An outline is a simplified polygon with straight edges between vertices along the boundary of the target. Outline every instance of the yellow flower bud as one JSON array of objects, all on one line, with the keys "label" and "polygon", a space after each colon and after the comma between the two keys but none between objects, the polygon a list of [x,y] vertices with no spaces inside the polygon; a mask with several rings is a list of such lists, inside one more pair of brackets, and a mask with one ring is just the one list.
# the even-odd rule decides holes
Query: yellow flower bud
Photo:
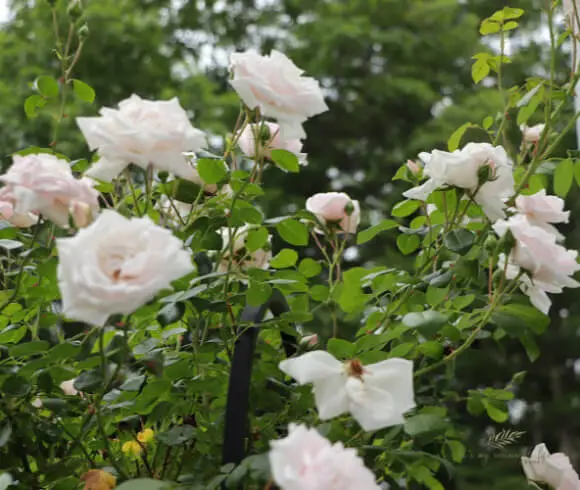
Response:
[{"label": "yellow flower bud", "polygon": [[140,445],[137,441],[128,441],[123,444],[122,448],[122,452],[127,455],[137,456],[141,453],[142,449]]},{"label": "yellow flower bud", "polygon": [[152,429],[148,428],[147,428],[137,434],[137,440],[142,443],[146,444],[150,442],[154,439],[155,435],[154,431]]}]

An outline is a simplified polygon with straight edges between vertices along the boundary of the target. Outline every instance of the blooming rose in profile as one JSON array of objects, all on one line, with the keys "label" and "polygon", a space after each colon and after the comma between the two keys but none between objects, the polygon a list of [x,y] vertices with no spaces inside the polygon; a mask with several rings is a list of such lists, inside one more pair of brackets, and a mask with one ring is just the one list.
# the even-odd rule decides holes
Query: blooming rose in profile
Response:
[{"label": "blooming rose in profile", "polygon": [[542,228],[555,235],[559,241],[565,238],[551,223],[568,223],[570,212],[564,210],[565,201],[557,196],[547,196],[544,188],[535,194],[526,196],[521,195],[516,198],[515,204],[517,211],[526,216],[529,223]]},{"label": "blooming rose in profile", "polygon": [[98,200],[98,193],[93,187],[92,181],[86,178],[80,179],[75,178],[67,161],[58,158],[52,154],[40,153],[23,156],[15,155],[13,159],[13,163],[6,173],[0,176],[0,180],[6,184],[2,191],[3,195],[14,201],[13,212],[18,215],[27,215],[31,213],[39,213],[59,226],[68,228],[70,212],[73,212],[73,219],[77,220],[73,211],[80,205],[85,206],[86,212],[91,215],[97,212],[99,207]]},{"label": "blooming rose in profile", "polygon": [[[434,149],[432,153],[422,153],[418,155],[425,165],[422,173],[429,178],[426,182],[403,193],[406,198],[425,201],[432,192],[438,189],[452,186],[468,190],[492,222],[505,216],[505,201],[514,194],[513,164],[502,146],[495,147],[488,143],[468,143],[464,148],[451,153]],[[482,174],[487,174],[486,178],[482,179]]]},{"label": "blooming rose in profile", "polygon": [[508,267],[505,273],[509,279],[515,278],[521,268],[529,273],[529,277],[522,276],[521,290],[530,297],[532,304],[546,315],[552,303],[546,293],[561,293],[564,287],[579,287],[580,283],[569,277],[580,269],[580,264],[576,262],[577,252],[572,250],[567,250],[556,242],[556,236],[543,228],[530,223],[528,219],[522,214],[517,214],[506,220],[498,220],[492,227],[501,238],[509,231],[516,241],[508,258]]},{"label": "blooming rose in profile", "polygon": [[0,190],[0,219],[7,221],[16,227],[23,228],[30,227],[38,222],[38,215],[29,212],[25,213],[19,213],[15,212],[15,200],[11,192],[5,187]]},{"label": "blooming rose in profile", "polygon": [[533,126],[521,125],[520,130],[522,131],[522,135],[524,144],[536,144],[539,140],[545,128],[546,124],[538,124]]},{"label": "blooming rose in profile", "polygon": [[112,210],[104,210],[98,218],[88,227],[80,230],[75,237],[57,239],[59,262],[57,272],[63,305],[63,314],[69,318],[99,326],[103,326],[109,316],[115,314],[129,314],[153,298],[159,290],[170,287],[170,283],[193,270],[189,252],[183,249],[183,243],[167,230],[156,225],[148,218],[126,218]]},{"label": "blooming rose in profile", "polygon": [[403,414],[415,406],[413,387],[413,363],[409,360],[394,358],[370,365],[364,366],[358,361],[340,362],[327,352],[318,350],[300,356],[282,361],[278,366],[282,371],[297,380],[299,384],[312,383],[317,408],[321,420],[329,420],[349,411],[366,432],[404,423]]},{"label": "blooming rose in profile", "polygon": [[126,166],[132,163],[146,169],[151,165],[158,170],[166,171],[185,179],[194,180],[196,174],[183,152],[199,151],[205,144],[205,134],[192,126],[185,111],[180,105],[177,97],[167,101],[156,101],[144,100],[135,94],[119,103],[118,109],[104,108],[100,109],[100,117],[78,117],[77,122],[91,150],[98,150],[100,160],[86,172],[88,176],[105,181],[110,181],[123,171]]},{"label": "blooming rose in profile", "polygon": [[[224,227],[219,232],[222,238],[222,257],[218,267],[218,272],[227,272],[229,265],[229,258],[233,246],[233,253],[234,255],[232,263],[233,270],[243,270],[252,267],[262,269],[268,269],[272,254],[271,250],[262,248],[251,252],[246,251],[246,238],[251,228],[247,225],[235,229]],[[272,236],[268,235],[268,248]]]},{"label": "blooming rose in profile", "polygon": [[357,454],[355,449],[345,448],[341,442],[332,444],[314,429],[310,429],[303,425],[290,424],[288,437],[270,442],[271,448],[269,455],[272,477],[276,484],[283,490],[380,490],[371,471],[364,466],[364,462]]},{"label": "blooming rose in profile", "polygon": [[290,59],[280,52],[273,50],[270,55],[262,56],[252,49],[246,52],[234,53],[231,57],[231,70],[234,76],[229,82],[247,106],[251,109],[259,108],[263,116],[276,119],[280,127],[280,137],[285,141],[296,139],[301,139],[307,137],[301,125],[309,118],[324,112],[328,110],[318,83],[314,78],[302,76],[303,72]]},{"label": "blooming rose in profile", "polygon": [[[306,164],[306,154],[301,153],[302,147],[302,141],[299,139],[283,140],[280,135],[280,128],[278,124],[265,121],[263,123],[255,124],[248,124],[241,132],[238,139],[238,145],[244,154],[250,157],[256,156],[256,146],[258,150],[258,154],[269,157],[272,149],[282,149],[293,153],[298,157],[301,164]],[[258,137],[258,146],[256,143],[256,134]]]},{"label": "blooming rose in profile", "polygon": [[522,457],[521,460],[524,472],[529,482],[541,483],[546,484],[556,490],[580,490],[580,480],[578,474],[573,468],[569,459],[564,453],[560,453],[550,454],[545,445],[546,444],[538,444],[534,449],[530,457]]},{"label": "blooming rose in profile", "polygon": [[[346,193],[338,192],[330,192],[326,193],[317,193],[306,200],[306,209],[318,217],[323,223],[330,224],[336,224],[344,233],[355,233],[360,222],[360,206],[358,200],[352,200]],[[319,229],[315,231],[322,233]]]}]

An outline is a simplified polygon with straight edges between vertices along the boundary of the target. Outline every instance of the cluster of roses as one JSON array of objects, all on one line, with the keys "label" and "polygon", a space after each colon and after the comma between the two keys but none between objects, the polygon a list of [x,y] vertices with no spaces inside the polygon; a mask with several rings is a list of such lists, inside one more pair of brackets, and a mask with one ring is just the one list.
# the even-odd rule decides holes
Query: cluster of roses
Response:
[{"label": "cluster of roses", "polygon": [[[558,197],[546,195],[545,189],[529,196],[516,196],[513,208],[505,205],[515,194],[513,172],[513,164],[503,147],[484,143],[469,143],[464,147],[451,153],[437,150],[430,153],[421,153],[419,157],[422,165],[415,162],[407,163],[411,171],[420,177],[429,177],[424,183],[405,192],[405,197],[425,201],[435,190],[455,187],[461,190],[465,197],[479,203],[499,237],[503,237],[509,232],[515,240],[508,257],[501,255],[497,265],[505,272],[508,279],[518,278],[523,292],[528,295],[533,305],[546,315],[552,303],[546,293],[561,293],[564,287],[579,287],[580,283],[569,277],[580,269],[576,259],[578,252],[564,248],[560,243],[564,238],[552,224],[565,223],[569,221],[569,211],[564,211],[564,201]],[[532,128],[524,128],[525,145],[537,142],[544,128],[539,125]]]},{"label": "cluster of roses", "polygon": [[[205,134],[192,126],[179,101],[146,101],[134,95],[120,103],[118,109],[102,108],[100,116],[76,120],[92,151],[97,149],[99,158],[80,180],[74,176],[67,161],[46,153],[15,156],[13,165],[0,179],[7,185],[0,191],[2,216],[16,226],[31,226],[40,216],[68,229],[71,220],[79,230],[73,237],[56,239],[59,257],[58,278],[65,316],[101,327],[110,315],[132,313],[173,282],[193,271],[191,256],[171,231],[152,222],[148,217],[126,218],[113,209],[99,210],[99,195],[92,180],[112,181],[131,164],[155,171],[162,171],[206,186],[196,169],[195,154],[205,147]],[[418,170],[430,180],[405,194],[410,198],[425,200],[433,190],[451,185],[466,190],[470,198],[480,204],[500,235],[509,229],[517,242],[507,261],[509,274],[518,274],[511,268],[522,267],[532,275],[521,284],[537,304],[538,291],[555,292],[578,283],[567,277],[579,267],[570,263],[576,256],[556,243],[559,238],[548,223],[568,220],[558,199],[542,195],[518,198],[516,205],[520,213],[504,221],[504,202],[513,195],[512,165],[502,148],[484,144],[469,144],[461,151],[450,153],[436,151],[420,155],[425,167]],[[301,384],[312,383],[320,420],[327,420],[349,412],[367,432],[403,423],[403,414],[414,407],[413,362],[395,358],[364,367],[359,361],[341,362],[325,351],[315,351],[280,362],[280,369]],[[232,55],[232,85],[248,108],[277,121],[245,125],[236,136],[240,149],[254,160],[276,148],[294,152],[304,164],[301,139],[306,137],[301,125],[306,119],[327,110],[318,82],[306,76],[284,55],[275,51],[265,57],[251,51]],[[375,490],[380,488],[355,451],[330,442],[306,426],[291,425],[288,438],[273,442],[270,457],[274,481],[284,490],[347,489]],[[359,203],[341,192],[312,195],[305,205],[321,223],[347,233],[355,233],[360,217]],[[247,227],[223,234],[235,243],[225,244],[224,251],[243,249]],[[243,262],[267,269],[269,251],[255,252]],[[74,384],[62,389],[74,394]],[[207,187],[208,192],[218,192],[217,186]],[[552,212],[544,211],[548,203]]]}]

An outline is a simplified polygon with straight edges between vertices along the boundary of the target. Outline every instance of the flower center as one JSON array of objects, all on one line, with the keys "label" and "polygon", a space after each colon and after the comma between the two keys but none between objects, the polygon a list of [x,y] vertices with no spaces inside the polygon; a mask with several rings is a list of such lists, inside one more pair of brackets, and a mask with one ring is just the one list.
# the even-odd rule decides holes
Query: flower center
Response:
[{"label": "flower center", "polygon": [[355,359],[355,360],[348,361],[345,365],[345,369],[348,376],[354,377],[359,379],[362,381],[363,374],[365,373],[364,367],[360,361]]}]

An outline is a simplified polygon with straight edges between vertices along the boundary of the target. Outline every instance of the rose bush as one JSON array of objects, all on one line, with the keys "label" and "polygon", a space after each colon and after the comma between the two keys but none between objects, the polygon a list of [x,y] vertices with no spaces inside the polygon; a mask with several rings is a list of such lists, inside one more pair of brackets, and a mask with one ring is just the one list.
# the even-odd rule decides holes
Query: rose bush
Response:
[{"label": "rose bush", "polygon": [[[320,192],[306,199],[304,208],[284,216],[265,216],[266,172],[300,173],[306,120],[328,110],[320,85],[277,50],[263,56],[253,51],[232,54],[230,83],[242,100],[241,111],[220,155],[208,151],[204,133],[193,126],[179,100],[146,100],[134,95],[94,117],[77,117],[77,123],[95,158],[71,160],[57,151],[59,131],[70,90],[83,102],[94,102],[92,88],[71,76],[85,41],[82,16],[71,16],[70,42],[62,43],[57,29],[57,54],[63,65],[58,81],[44,74],[24,107],[57,111],[55,138],[49,149],[30,148],[14,153],[12,166],[0,177],[1,247],[0,357],[0,488],[131,490],[243,488],[297,490],[412,488],[443,489],[442,471],[473,453],[455,423],[458,410],[504,424],[522,376],[515,372],[509,383],[458,390],[454,382],[455,361],[480,342],[510,338],[520,342],[532,363],[539,353],[535,338],[549,327],[550,295],[576,286],[577,252],[567,248],[558,224],[568,222],[563,181],[571,180],[580,163],[554,156],[563,135],[575,125],[553,101],[571,97],[580,72],[563,86],[536,78],[509,90],[501,114],[461,126],[450,138],[447,149],[420,153],[420,162],[403,162],[394,179],[406,184],[405,198],[369,227],[365,204],[341,192]],[[550,455],[543,444],[522,459],[523,479],[559,490],[579,490],[580,481],[565,454]],[[402,255],[413,257],[412,262],[393,269],[373,264],[348,268],[345,254],[390,230]],[[506,36],[516,28],[522,9],[506,7],[481,22],[482,33]],[[507,56],[475,56],[474,82],[501,70]],[[243,420],[233,431],[242,438],[231,442],[231,418]],[[240,446],[245,456],[230,457],[230,444]],[[331,324],[331,335],[317,327],[324,321]],[[545,117],[537,126],[526,126],[532,117]],[[255,368],[251,381],[244,378],[253,361]],[[549,194],[551,171],[557,196]],[[548,5],[550,23],[558,6]]]}]

